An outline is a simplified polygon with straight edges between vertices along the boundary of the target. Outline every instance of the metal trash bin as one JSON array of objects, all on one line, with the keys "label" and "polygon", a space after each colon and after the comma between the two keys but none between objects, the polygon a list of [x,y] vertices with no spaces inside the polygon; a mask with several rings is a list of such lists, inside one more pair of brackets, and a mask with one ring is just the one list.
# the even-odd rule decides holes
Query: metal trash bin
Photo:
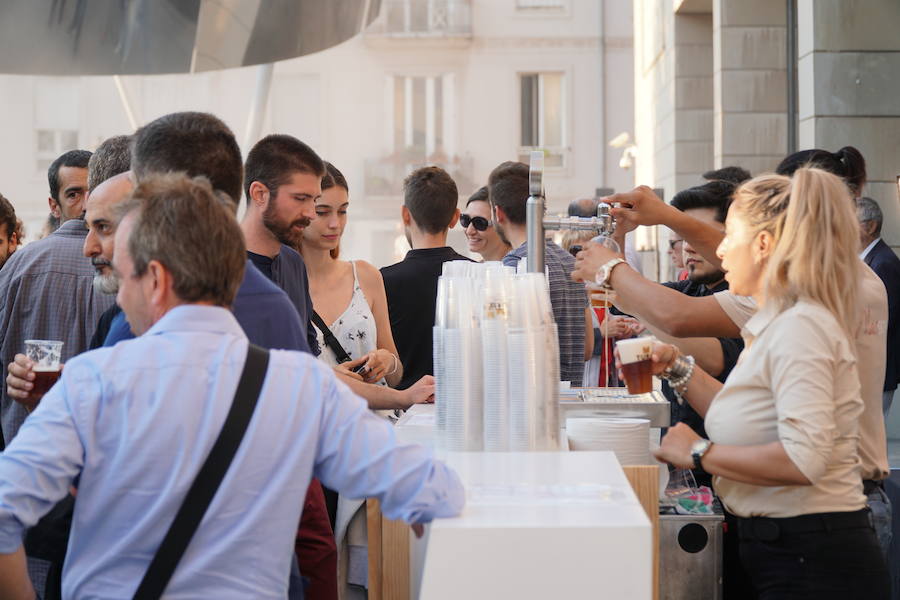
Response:
[{"label": "metal trash bin", "polygon": [[722,600],[723,545],[723,514],[697,515],[659,514],[659,599],[664,600]]}]

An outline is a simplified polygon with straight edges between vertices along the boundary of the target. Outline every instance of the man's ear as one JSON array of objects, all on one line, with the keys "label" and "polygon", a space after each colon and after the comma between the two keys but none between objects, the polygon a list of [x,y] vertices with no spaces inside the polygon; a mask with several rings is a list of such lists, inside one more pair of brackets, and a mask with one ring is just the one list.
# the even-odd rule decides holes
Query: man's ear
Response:
[{"label": "man's ear", "polygon": [[53,197],[48,197],[48,203],[51,214],[57,219],[61,219],[61,212],[59,204]]},{"label": "man's ear", "polygon": [[409,227],[412,222],[411,214],[408,208],[404,204],[401,208],[401,218],[403,225]]},{"label": "man's ear", "polygon": [[876,232],[878,225],[874,220],[870,220],[863,223],[864,230],[868,238],[873,238],[873,239],[877,237]]},{"label": "man's ear", "polygon": [[458,222],[461,213],[458,207],[455,211],[453,216],[448,226],[448,229],[451,229],[455,227]]},{"label": "man's ear", "polygon": [[495,223],[504,224],[508,221],[507,216],[504,211],[502,207],[492,204],[494,221]]},{"label": "man's ear", "polygon": [[165,267],[157,260],[151,260],[147,266],[148,283],[151,287],[150,294],[150,301],[153,306],[163,306],[166,302],[171,291],[171,275]]},{"label": "man's ear", "polygon": [[265,185],[257,181],[253,181],[250,185],[248,191],[250,203],[261,210],[265,210],[268,206],[270,199],[270,191]]}]

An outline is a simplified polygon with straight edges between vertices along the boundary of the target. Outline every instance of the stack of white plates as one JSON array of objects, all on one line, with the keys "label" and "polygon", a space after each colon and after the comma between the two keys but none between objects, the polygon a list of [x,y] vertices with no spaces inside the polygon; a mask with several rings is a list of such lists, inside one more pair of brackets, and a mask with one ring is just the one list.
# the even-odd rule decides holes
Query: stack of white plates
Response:
[{"label": "stack of white plates", "polygon": [[613,451],[621,465],[638,465],[655,464],[650,455],[649,430],[649,419],[625,418],[574,417],[567,420],[566,429],[570,451]]}]

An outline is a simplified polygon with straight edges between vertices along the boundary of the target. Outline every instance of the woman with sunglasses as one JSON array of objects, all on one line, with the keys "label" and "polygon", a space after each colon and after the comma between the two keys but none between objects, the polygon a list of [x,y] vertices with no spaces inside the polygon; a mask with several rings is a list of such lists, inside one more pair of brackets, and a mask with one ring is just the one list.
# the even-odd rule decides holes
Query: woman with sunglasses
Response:
[{"label": "woman with sunglasses", "polygon": [[464,230],[468,243],[469,251],[481,255],[483,261],[499,261],[511,250],[511,246],[499,236],[491,221],[491,209],[488,197],[488,191],[486,187],[482,187],[468,199],[465,210],[460,216],[459,223]]}]

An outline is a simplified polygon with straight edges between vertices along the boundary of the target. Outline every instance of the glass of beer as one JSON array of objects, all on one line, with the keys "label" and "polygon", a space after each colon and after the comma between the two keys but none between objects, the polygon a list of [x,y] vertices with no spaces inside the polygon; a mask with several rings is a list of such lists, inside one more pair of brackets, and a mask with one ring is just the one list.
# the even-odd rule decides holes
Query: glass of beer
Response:
[{"label": "glass of beer", "polygon": [[33,370],[35,377],[32,390],[30,395],[34,398],[39,398],[46,394],[59,378],[60,374],[61,353],[64,342],[52,340],[25,340],[26,356],[34,363]]},{"label": "glass of beer", "polygon": [[653,337],[640,337],[616,342],[616,347],[618,351],[622,372],[625,379],[629,394],[640,394],[652,392],[652,367],[651,363],[652,347],[654,341]]}]

